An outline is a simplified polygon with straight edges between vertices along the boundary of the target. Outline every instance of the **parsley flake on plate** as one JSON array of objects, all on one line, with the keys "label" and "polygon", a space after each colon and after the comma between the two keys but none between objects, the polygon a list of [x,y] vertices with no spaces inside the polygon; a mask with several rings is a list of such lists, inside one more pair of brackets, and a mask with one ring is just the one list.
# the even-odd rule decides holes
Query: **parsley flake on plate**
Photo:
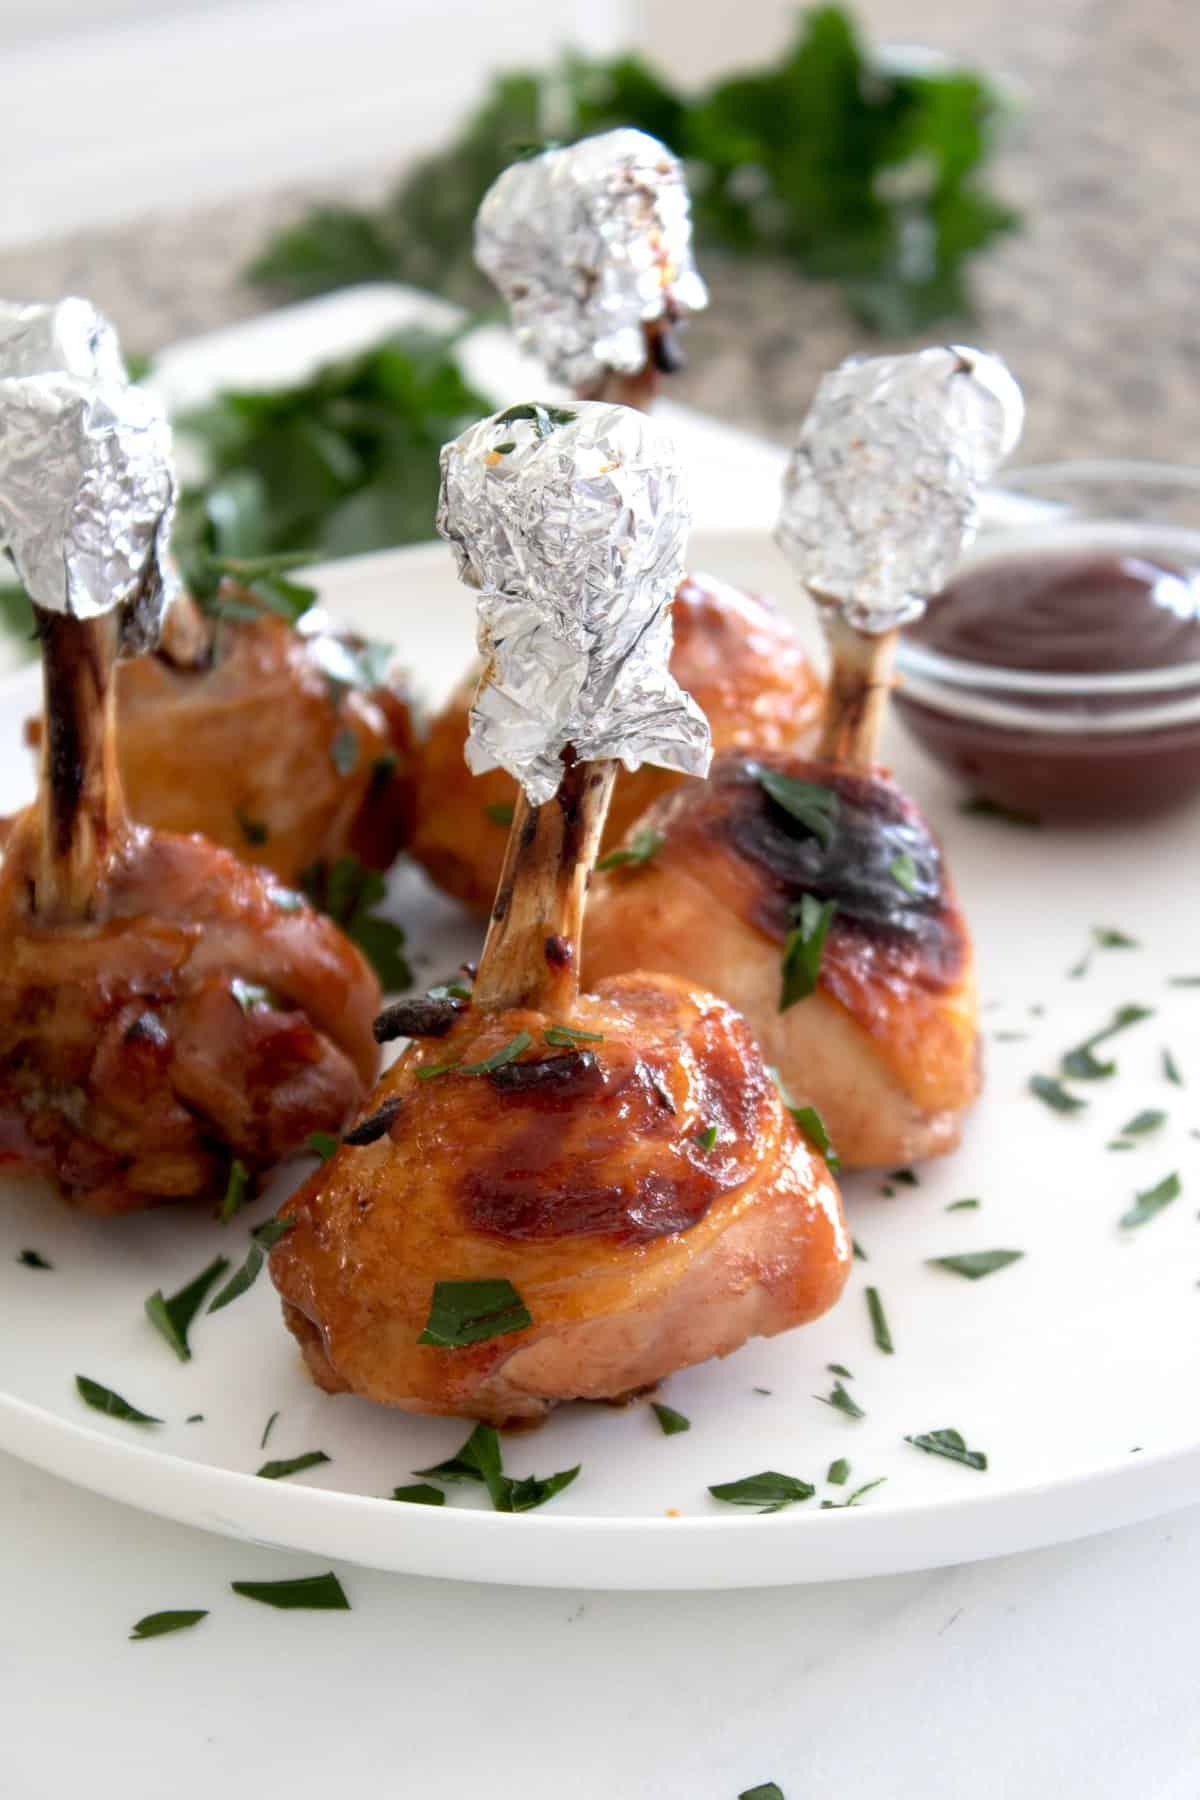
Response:
[{"label": "parsley flake on plate", "polygon": [[323,1451],[317,1450],[298,1455],[292,1458],[271,1460],[265,1463],[255,1473],[260,1478],[274,1480],[282,1479],[311,1468],[330,1462],[331,1458]]},{"label": "parsley flake on plate", "polygon": [[1172,1173],[1151,1188],[1136,1194],[1134,1204],[1119,1218],[1120,1229],[1132,1229],[1140,1226],[1152,1219],[1179,1196],[1183,1188],[1178,1173]]},{"label": "parsley flake on plate", "polygon": [[851,1466],[848,1460],[844,1458],[836,1458],[829,1466],[826,1476],[827,1483],[840,1486],[847,1482]]},{"label": "parsley flake on plate", "polygon": [[146,1316],[181,1361],[191,1361],[191,1351],[188,1339],[189,1328],[212,1288],[231,1265],[226,1257],[218,1256],[196,1277],[170,1298],[164,1298],[161,1290],[157,1290],[143,1303]]},{"label": "parsley flake on plate", "polygon": [[827,1396],[812,1396],[851,1420],[857,1420],[866,1416],[865,1411],[853,1398],[845,1388],[840,1380],[835,1380],[831,1394]]},{"label": "parsley flake on plate", "polygon": [[1068,1092],[1056,1078],[1036,1074],[1030,1078],[1029,1085],[1030,1091],[1051,1109],[1064,1114],[1075,1113],[1086,1109],[1088,1102]]},{"label": "parsley flake on plate", "polygon": [[281,1610],[350,1610],[350,1604],[336,1575],[331,1571],[315,1576],[269,1581],[234,1581],[229,1584],[234,1593]]},{"label": "parsley flake on plate", "polygon": [[394,1501],[423,1505],[440,1506],[445,1505],[445,1494],[443,1490],[428,1483],[415,1483],[395,1488],[390,1498]]},{"label": "parsley flake on plate", "polygon": [[761,1513],[776,1513],[791,1505],[802,1503],[813,1497],[816,1489],[810,1482],[776,1471],[769,1470],[734,1481],[711,1485],[708,1490],[713,1497],[723,1503],[756,1508]]},{"label": "parsley flake on plate", "polygon": [[663,1435],[667,1436],[676,1435],[690,1430],[690,1419],[671,1407],[659,1402],[651,1402],[651,1408],[658,1421]]},{"label": "parsley flake on plate", "polygon": [[1013,1264],[1024,1257],[1024,1251],[998,1249],[996,1250],[968,1252],[926,1259],[929,1266],[943,1269],[974,1281]]},{"label": "parsley flake on plate", "polygon": [[877,1289],[873,1285],[864,1289],[875,1343],[878,1349],[885,1354],[894,1354],[894,1345],[881,1298]]},{"label": "parsley flake on plate", "polygon": [[416,1475],[449,1483],[478,1482],[486,1486],[494,1511],[519,1514],[540,1507],[570,1485],[580,1473],[581,1464],[544,1478],[534,1476],[515,1478],[505,1475],[498,1434],[493,1426],[478,1424],[456,1454],[439,1465],[413,1471]]},{"label": "parsley flake on plate", "polygon": [[253,1286],[261,1271],[269,1251],[296,1224],[293,1218],[285,1217],[268,1221],[251,1231],[251,1246],[244,1262],[208,1306],[209,1313],[220,1310],[238,1298]]},{"label": "parsley flake on plate", "polygon": [[49,1271],[53,1270],[53,1264],[46,1259],[35,1249],[26,1248],[19,1253],[16,1259],[21,1265],[27,1268],[43,1271]]},{"label": "parsley flake on plate", "polygon": [[124,1421],[141,1425],[159,1425],[164,1422],[160,1417],[146,1414],[114,1391],[83,1375],[75,1375],[76,1387],[80,1396],[88,1406],[107,1415]]},{"label": "parsley flake on plate", "polygon": [[168,1610],[146,1615],[133,1625],[129,1635],[130,1641],[143,1641],[193,1627],[209,1615],[208,1609]]},{"label": "parsley flake on plate", "polygon": [[904,1441],[929,1454],[937,1455],[962,1464],[977,1471],[987,1470],[988,1463],[986,1453],[968,1449],[962,1434],[953,1428],[943,1428],[924,1433],[906,1436]]}]

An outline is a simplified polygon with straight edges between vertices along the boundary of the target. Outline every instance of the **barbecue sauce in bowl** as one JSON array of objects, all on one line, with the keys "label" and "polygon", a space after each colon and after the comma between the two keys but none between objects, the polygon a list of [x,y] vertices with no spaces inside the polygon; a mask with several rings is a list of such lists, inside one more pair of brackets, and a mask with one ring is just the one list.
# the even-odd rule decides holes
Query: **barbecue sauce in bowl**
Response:
[{"label": "barbecue sauce in bowl", "polygon": [[1111,819],[1163,810],[1200,793],[1200,548],[1193,559],[1166,545],[1180,534],[1165,532],[1159,549],[1145,527],[1131,527],[1126,542],[1115,541],[1113,525],[1100,525],[1091,544],[1078,524],[1056,546],[1053,537],[982,557],[962,570],[908,632],[901,650],[897,711],[912,734],[935,758],[967,779],[976,792],[1008,808],[1042,817]]}]

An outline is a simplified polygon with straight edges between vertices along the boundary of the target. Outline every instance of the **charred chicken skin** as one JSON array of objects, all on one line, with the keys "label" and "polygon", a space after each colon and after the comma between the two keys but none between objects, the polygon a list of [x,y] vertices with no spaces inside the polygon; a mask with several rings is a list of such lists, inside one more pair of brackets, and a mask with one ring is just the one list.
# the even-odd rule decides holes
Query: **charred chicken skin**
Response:
[{"label": "charred chicken skin", "polygon": [[[577,1000],[565,1040],[560,1017],[526,1007],[488,1013],[465,1006],[445,1036],[413,1046],[384,1076],[369,1106],[390,1121],[383,1135],[365,1147],[345,1147],[285,1204],[293,1226],[271,1251],[271,1273],[313,1378],[329,1392],[351,1391],[410,1411],[460,1415],[493,1422],[538,1418],[558,1400],[615,1398],[653,1383],[673,1371],[814,1318],[834,1304],[846,1279],[850,1246],[829,1170],[793,1124],[741,1018],[722,1002],[680,981],[630,973]],[[527,1328],[456,1349],[420,1343],[437,1281],[507,1278],[533,1317]],[[461,1073],[526,1038],[530,1049],[486,1074]],[[421,1074],[448,1062],[456,1067],[425,1080]]]},{"label": "charred chicken skin", "polygon": [[[724,755],[715,761],[710,779],[665,798],[638,822],[664,840],[651,861],[598,876],[590,901],[586,975],[594,983],[636,965],[668,970],[737,1000],[769,1064],[776,1065],[792,1100],[817,1107],[845,1167],[900,1164],[948,1151],[958,1142],[964,1112],[980,1086],[973,956],[968,931],[936,842],[915,806],[881,770],[864,772],[778,753]],[[781,960],[802,898],[835,904],[821,952],[816,990],[781,1012]],[[835,826],[828,849],[766,791],[760,768],[829,790],[836,798]]]},{"label": "charred chicken skin", "polygon": [[[673,602],[674,646],[670,671],[706,713],[716,748],[805,749],[814,741],[822,702],[822,686],[792,627],[769,600],[749,596],[709,578],[685,578]],[[478,912],[490,907],[499,877],[516,784],[502,769],[474,777],[464,761],[474,677],[465,682],[433,721],[420,755],[416,789],[416,826],[410,850],[439,886]],[[649,766],[618,775],[602,849],[613,848],[650,804],[688,779],[665,769]]]},{"label": "charred chicken skin", "polygon": [[[121,665],[117,675],[118,761],[132,815],[157,830],[201,834],[292,882],[311,867],[350,853],[372,868],[388,868],[411,829],[414,738],[410,709],[401,692],[385,684],[371,688],[331,679],[344,641],[327,633],[304,631],[268,611],[208,621],[186,599],[176,603],[159,650]],[[225,600],[248,610],[250,599],[230,589]],[[28,738],[40,742],[41,721],[31,721]]]}]

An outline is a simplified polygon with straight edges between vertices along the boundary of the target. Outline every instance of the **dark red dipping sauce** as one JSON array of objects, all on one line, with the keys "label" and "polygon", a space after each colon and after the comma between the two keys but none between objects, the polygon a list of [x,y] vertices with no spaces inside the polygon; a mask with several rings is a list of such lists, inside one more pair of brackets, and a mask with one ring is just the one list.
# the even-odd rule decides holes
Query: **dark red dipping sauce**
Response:
[{"label": "dark red dipping sauce", "polygon": [[[896,694],[898,712],[919,743],[969,781],[974,791],[1004,806],[1042,816],[1102,819],[1162,810],[1200,792],[1200,685],[1187,679],[1183,665],[1200,664],[1200,571],[1156,556],[1143,545],[1127,550],[1038,549],[982,561],[955,579],[906,633],[908,641],[958,661],[997,668],[997,683],[973,690],[980,701],[1019,705],[1028,715],[1025,725],[1006,725],[972,715],[972,692],[912,668],[910,693],[902,683]],[[1180,682],[1153,692],[1017,692],[1006,686],[1003,670],[1079,676],[1180,669]],[[1146,713],[1145,728],[1116,729],[1115,714]],[[1163,723],[1154,714],[1182,704],[1191,716]],[[1055,724],[1083,718],[1084,730],[1054,729]]]}]

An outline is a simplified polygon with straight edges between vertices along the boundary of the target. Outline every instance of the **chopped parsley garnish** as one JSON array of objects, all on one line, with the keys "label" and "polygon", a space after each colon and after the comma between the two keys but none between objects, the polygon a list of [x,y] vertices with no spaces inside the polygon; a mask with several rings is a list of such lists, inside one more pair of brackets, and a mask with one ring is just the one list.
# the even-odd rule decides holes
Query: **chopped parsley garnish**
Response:
[{"label": "chopped parsley garnish", "polygon": [[746,769],[756,780],[771,801],[819,841],[823,849],[828,850],[833,840],[838,808],[838,794],[829,787],[791,777],[759,764],[749,764]]},{"label": "chopped parsley garnish", "polygon": [[1150,1220],[1178,1197],[1181,1192],[1181,1182],[1177,1173],[1172,1173],[1150,1189],[1136,1194],[1134,1205],[1120,1217],[1119,1226],[1123,1229],[1131,1229],[1142,1225]]},{"label": "chopped parsley garnish", "polygon": [[768,1071],[777,1088],[786,1109],[801,1132],[818,1150],[824,1158],[831,1172],[837,1173],[840,1168],[840,1161],[819,1111],[811,1105],[798,1106],[793,1103],[785,1087],[778,1069],[771,1066]]},{"label": "chopped parsley garnish", "polygon": [[506,828],[512,825],[514,814],[514,803],[510,801],[486,803],[483,807],[484,816],[494,825]]},{"label": "chopped parsley garnish", "polygon": [[1029,1086],[1032,1093],[1053,1110],[1066,1114],[1074,1113],[1085,1109],[1088,1103],[1067,1091],[1056,1078],[1037,1074],[1030,1078]]},{"label": "chopped parsley garnish", "polygon": [[210,1304],[207,1310],[211,1313],[221,1309],[238,1298],[252,1287],[260,1274],[268,1252],[296,1224],[293,1218],[285,1217],[268,1221],[251,1232],[251,1247],[244,1262]]},{"label": "chopped parsley garnish", "polygon": [[831,1363],[826,1365],[828,1372],[848,1380],[854,1379],[852,1373],[843,1365],[839,1363]]},{"label": "chopped parsley garnish", "polygon": [[321,1575],[272,1581],[234,1581],[229,1585],[235,1594],[284,1610],[350,1610],[350,1604],[336,1575],[331,1571]]},{"label": "chopped parsley garnish", "polygon": [[204,1422],[205,1416],[199,1412],[188,1416],[185,1420],[186,1423]]},{"label": "chopped parsley garnish", "polygon": [[881,1298],[877,1289],[873,1285],[864,1289],[875,1343],[878,1349],[885,1354],[894,1354],[894,1345]]},{"label": "chopped parsley garnish", "polygon": [[893,880],[909,895],[914,895],[917,890],[917,867],[911,854],[903,850],[895,856],[889,865],[889,873]]},{"label": "chopped parsley garnish", "polygon": [[1139,1112],[1120,1129],[1120,1136],[1124,1138],[1144,1135],[1157,1130],[1166,1122],[1167,1114],[1163,1111],[1156,1109],[1146,1109]]},{"label": "chopped parsley garnish", "polygon": [[890,1172],[889,1179],[896,1183],[911,1187],[919,1186],[919,1178],[914,1169],[908,1167],[896,1169]]},{"label": "chopped parsley garnish", "polygon": [[277,1408],[270,1416],[264,1428],[260,1441],[260,1448],[265,1448],[274,1426],[280,1416],[280,1412]]},{"label": "chopped parsley garnish", "polygon": [[569,1026],[553,1025],[545,1028],[543,1034],[544,1040],[547,1044],[557,1047],[570,1047],[582,1042],[604,1042],[604,1034],[585,1032]]},{"label": "chopped parsley garnish", "polygon": [[927,1453],[940,1456],[979,1471],[986,1470],[988,1465],[986,1453],[968,1449],[964,1439],[958,1431],[952,1428],[943,1428],[925,1433],[905,1436],[905,1441]]},{"label": "chopped parsley garnish", "polygon": [[428,1064],[416,1070],[418,1080],[427,1080],[453,1073],[469,1076],[487,1075],[515,1061],[523,1052],[531,1047],[533,1041],[529,1032],[521,1030],[506,1044],[484,1060],[473,1064],[455,1063]]},{"label": "chopped parsley garnish", "polygon": [[274,1480],[281,1479],[328,1462],[332,1459],[323,1451],[316,1450],[285,1459],[271,1460],[263,1464],[256,1472],[257,1477]]},{"label": "chopped parsley garnish", "polygon": [[546,1503],[572,1483],[580,1472],[580,1464],[546,1478],[534,1477],[513,1478],[504,1474],[498,1434],[493,1426],[479,1423],[455,1456],[434,1467],[413,1471],[416,1475],[448,1482],[480,1482],[487,1487],[494,1511],[516,1513],[532,1510]]},{"label": "chopped parsley garnish", "polygon": [[160,1417],[146,1414],[114,1391],[83,1375],[77,1375],[75,1379],[78,1393],[88,1406],[107,1415],[124,1421],[141,1425],[158,1425],[164,1422]]},{"label": "chopped parsley garnish", "polygon": [[192,1281],[167,1300],[159,1289],[145,1300],[145,1315],[182,1362],[192,1359],[187,1332],[210,1290],[231,1265],[226,1257],[218,1256]]},{"label": "chopped parsley garnish", "polygon": [[188,1610],[165,1610],[147,1615],[134,1624],[129,1635],[131,1641],[143,1641],[193,1627],[210,1614],[207,1609]]},{"label": "chopped parsley garnish", "polygon": [[707,1489],[714,1498],[727,1504],[757,1508],[760,1513],[776,1513],[788,1506],[804,1502],[813,1497],[815,1489],[811,1483],[787,1474],[769,1470],[734,1481],[712,1485]]},{"label": "chopped parsley garnish", "polygon": [[532,1317],[516,1289],[505,1279],[440,1281],[435,1284],[427,1322],[416,1342],[446,1348],[457,1348],[520,1331],[533,1324]]},{"label": "chopped parsley garnish", "polygon": [[257,847],[264,845],[269,841],[270,833],[266,823],[248,816],[240,809],[235,809],[235,817],[243,836],[248,844]]},{"label": "chopped parsley garnish", "polygon": [[1113,948],[1130,949],[1142,947],[1137,940],[1114,928],[1092,926],[1092,943],[1078,962],[1068,972],[1069,978],[1080,978],[1087,972],[1095,949]]},{"label": "chopped parsley garnish", "polygon": [[835,1380],[831,1394],[827,1397],[812,1396],[823,1403],[840,1412],[849,1419],[856,1420],[866,1416],[865,1412],[844,1387],[840,1380]]},{"label": "chopped parsley garnish", "polygon": [[667,1436],[679,1434],[690,1430],[690,1419],[671,1407],[659,1402],[651,1402],[651,1408],[657,1419],[663,1434]]},{"label": "chopped parsley garnish", "polygon": [[1119,1008],[1106,1026],[1094,1033],[1081,1044],[1063,1055],[1060,1066],[1064,1076],[1077,1080],[1105,1079],[1115,1073],[1117,1063],[1101,1061],[1093,1054],[1095,1046],[1153,1015],[1153,1010],[1133,1003]]},{"label": "chopped parsley garnish", "polygon": [[350,727],[343,726],[337,730],[330,744],[330,758],[337,773],[343,776],[348,776],[353,772],[359,761],[360,747],[357,735]]},{"label": "chopped parsley garnish", "polygon": [[228,1224],[242,1206],[246,1197],[250,1177],[248,1167],[239,1159],[235,1158],[231,1163],[225,1191],[216,1216],[222,1224]]},{"label": "chopped parsley garnish", "polygon": [[516,404],[497,416],[494,423],[501,424],[529,421],[534,425],[536,435],[540,438],[548,437],[555,429],[573,422],[577,416],[575,412],[569,409],[534,402]]},{"label": "chopped parsley garnish", "polygon": [[1042,822],[1040,816],[1030,811],[1006,805],[982,795],[969,798],[961,803],[959,810],[966,816],[994,819],[1011,825],[1032,828],[1040,827]]},{"label": "chopped parsley garnish", "polygon": [[445,1494],[443,1490],[428,1483],[415,1483],[393,1489],[391,1500],[413,1504],[435,1506],[443,1506],[445,1502]]},{"label": "chopped parsley garnish", "polygon": [[768,1781],[749,1790],[745,1790],[738,1796],[736,1800],[786,1800],[783,1792],[775,1781]]},{"label": "chopped parsley garnish", "polygon": [[230,986],[232,994],[243,1013],[248,1013],[257,1008],[275,1008],[278,1003],[272,991],[267,986],[249,982],[236,976],[231,979]]},{"label": "chopped parsley garnish", "polygon": [[851,1466],[848,1460],[844,1458],[837,1458],[829,1466],[826,1476],[827,1483],[834,1485],[842,1486],[847,1482]]},{"label": "chopped parsley garnish", "polygon": [[350,854],[338,857],[331,867],[322,864],[314,865],[300,874],[300,885],[310,900],[337,923],[370,963],[385,991],[391,992],[410,987],[413,973],[403,953],[405,934],[402,927],[376,914],[375,909],[386,896],[386,883],[383,876]]},{"label": "chopped parsley garnish", "polygon": [[708,1153],[714,1149],[717,1141],[718,1133],[718,1127],[714,1124],[695,1134],[694,1141],[703,1152]]},{"label": "chopped parsley garnish", "polygon": [[1165,1048],[1162,1052],[1162,1066],[1165,1079],[1173,1085],[1180,1087],[1184,1086],[1183,1078],[1179,1068],[1170,1050]]},{"label": "chopped parsley garnish", "polygon": [[854,1259],[866,1262],[868,1258],[865,1252],[856,1238],[852,1238],[852,1254]]},{"label": "chopped parsley garnish", "polygon": [[822,1510],[834,1510],[851,1508],[858,1504],[862,1497],[886,1482],[887,1477],[879,1477],[854,1489],[844,1501],[837,1501],[826,1499],[822,1500],[821,1505]]},{"label": "chopped parsley garnish", "polygon": [[1168,986],[1183,988],[1200,987],[1200,975],[1185,975],[1181,976],[1168,977]]},{"label": "chopped parsley garnish", "polygon": [[804,894],[790,912],[794,923],[785,940],[782,962],[782,978],[778,1010],[784,1012],[817,989],[822,954],[828,930],[836,909],[836,903],[833,899],[820,904],[811,894]]},{"label": "chopped parsley garnish", "polygon": [[336,1135],[325,1132],[314,1132],[309,1134],[305,1141],[305,1148],[323,1162],[330,1160],[335,1154],[339,1146],[340,1140]]},{"label": "chopped parsley garnish", "polygon": [[661,850],[666,841],[664,834],[650,827],[644,827],[635,832],[628,845],[609,852],[599,859],[595,866],[600,872],[623,866],[641,866],[653,860]]},{"label": "chopped parsley garnish", "polygon": [[27,1248],[22,1250],[18,1255],[16,1260],[23,1266],[31,1269],[49,1271],[53,1269],[53,1265],[36,1250]]},{"label": "chopped parsley garnish", "polygon": [[973,1281],[981,1279],[1022,1259],[1025,1253],[1018,1250],[998,1250],[969,1252],[926,1259],[929,1266],[943,1269]]},{"label": "chopped parsley garnish", "polygon": [[978,1198],[968,1197],[949,1203],[944,1210],[950,1212],[979,1209],[981,1202]]}]

